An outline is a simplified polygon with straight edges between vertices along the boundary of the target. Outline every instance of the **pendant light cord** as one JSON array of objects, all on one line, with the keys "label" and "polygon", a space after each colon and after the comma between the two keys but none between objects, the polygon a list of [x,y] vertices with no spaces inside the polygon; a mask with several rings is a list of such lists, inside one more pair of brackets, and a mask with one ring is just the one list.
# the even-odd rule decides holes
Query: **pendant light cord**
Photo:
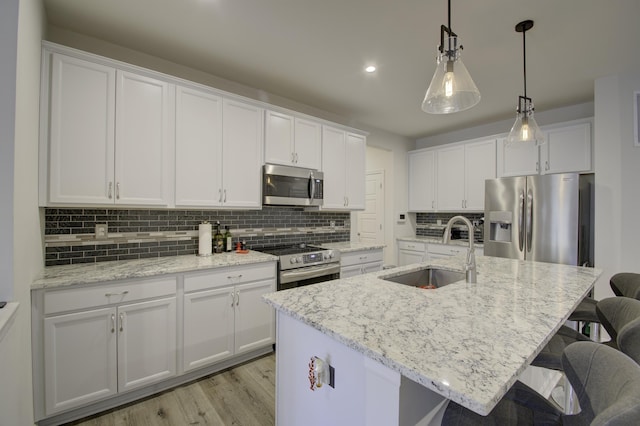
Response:
[{"label": "pendant light cord", "polygon": [[527,98],[526,69],[526,41],[525,36],[526,38],[526,28],[523,32],[522,30],[523,36],[523,65],[524,85],[524,95],[525,99]]}]

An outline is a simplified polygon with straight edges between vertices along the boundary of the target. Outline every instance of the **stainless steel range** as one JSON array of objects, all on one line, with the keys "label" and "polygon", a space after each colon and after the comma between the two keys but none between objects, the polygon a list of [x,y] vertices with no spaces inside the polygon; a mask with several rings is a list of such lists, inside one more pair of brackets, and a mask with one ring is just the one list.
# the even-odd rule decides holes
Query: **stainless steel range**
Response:
[{"label": "stainless steel range", "polygon": [[313,284],[339,278],[340,274],[340,252],[320,247],[310,246],[303,244],[296,245],[269,247],[258,250],[279,257],[278,268],[278,278],[277,291],[301,286]]}]

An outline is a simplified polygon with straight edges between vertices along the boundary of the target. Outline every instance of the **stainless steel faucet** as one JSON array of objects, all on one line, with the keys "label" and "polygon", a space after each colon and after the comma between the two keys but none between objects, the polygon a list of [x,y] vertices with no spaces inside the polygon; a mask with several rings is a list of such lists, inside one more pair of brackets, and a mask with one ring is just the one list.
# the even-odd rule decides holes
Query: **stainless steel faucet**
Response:
[{"label": "stainless steel faucet", "polygon": [[466,283],[477,283],[476,261],[475,258],[474,235],[474,228],[471,222],[465,216],[454,216],[447,223],[443,236],[443,244],[448,244],[450,239],[451,229],[453,224],[459,221],[463,222],[467,226],[469,238],[468,237],[469,246],[464,266],[466,275]]}]

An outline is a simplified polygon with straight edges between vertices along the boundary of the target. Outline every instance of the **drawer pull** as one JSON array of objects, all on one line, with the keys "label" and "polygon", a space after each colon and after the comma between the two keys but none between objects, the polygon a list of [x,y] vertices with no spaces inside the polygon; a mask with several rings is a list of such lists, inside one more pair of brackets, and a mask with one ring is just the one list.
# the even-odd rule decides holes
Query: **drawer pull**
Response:
[{"label": "drawer pull", "polygon": [[126,290],[125,291],[118,293],[105,293],[105,297],[119,296],[123,296],[128,294],[130,292]]},{"label": "drawer pull", "polygon": [[226,277],[230,280],[237,279],[239,280],[244,275],[240,274],[239,275],[233,276],[228,276]]}]

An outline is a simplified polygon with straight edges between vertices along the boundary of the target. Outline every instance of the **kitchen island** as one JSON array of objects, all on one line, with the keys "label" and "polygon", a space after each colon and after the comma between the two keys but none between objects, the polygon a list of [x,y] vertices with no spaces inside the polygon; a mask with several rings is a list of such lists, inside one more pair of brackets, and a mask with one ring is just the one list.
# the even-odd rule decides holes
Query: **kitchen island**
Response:
[{"label": "kitchen island", "polygon": [[[431,291],[387,281],[381,278],[404,274],[430,266],[459,271],[464,261],[459,255],[449,259],[442,259],[270,294],[263,298],[277,310],[277,421],[279,425],[300,424],[416,424],[436,423],[448,400],[452,400],[482,415],[488,414],[593,286],[601,271],[594,269],[481,256],[477,258],[477,284],[458,282]],[[308,363],[313,355],[321,358],[334,368],[333,384],[310,390]]]}]

